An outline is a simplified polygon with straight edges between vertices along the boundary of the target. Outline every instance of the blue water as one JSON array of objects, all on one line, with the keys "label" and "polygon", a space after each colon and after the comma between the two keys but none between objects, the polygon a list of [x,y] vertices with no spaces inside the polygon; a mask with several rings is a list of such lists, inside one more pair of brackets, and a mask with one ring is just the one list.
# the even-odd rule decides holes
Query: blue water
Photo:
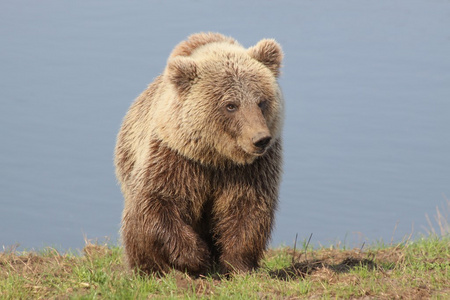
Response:
[{"label": "blue water", "polygon": [[272,245],[292,244],[297,232],[301,241],[313,233],[312,243],[326,245],[342,242],[355,246],[380,239],[400,241],[405,235],[422,233],[428,227],[425,214],[433,216],[436,207],[450,198],[450,2],[441,0],[317,1],[132,1],[36,1],[0,2],[0,247],[20,243],[21,248],[39,248],[50,245],[65,249],[84,247],[84,237],[91,239],[108,237],[117,242],[123,200],[114,176],[113,149],[122,118],[133,100],[163,69],[172,47],[192,33],[202,31],[217,31],[233,37],[247,47],[266,37],[276,38],[282,45],[285,53],[283,73],[280,79],[287,105],[284,136],[285,164],[280,203]]}]

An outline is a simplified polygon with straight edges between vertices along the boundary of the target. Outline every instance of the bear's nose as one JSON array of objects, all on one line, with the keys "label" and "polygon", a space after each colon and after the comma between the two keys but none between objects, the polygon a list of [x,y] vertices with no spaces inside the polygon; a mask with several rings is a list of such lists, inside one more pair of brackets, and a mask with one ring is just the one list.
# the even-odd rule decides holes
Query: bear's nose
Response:
[{"label": "bear's nose", "polygon": [[255,147],[262,149],[264,149],[267,147],[271,140],[271,136],[267,136],[266,133],[258,133],[252,140]]}]

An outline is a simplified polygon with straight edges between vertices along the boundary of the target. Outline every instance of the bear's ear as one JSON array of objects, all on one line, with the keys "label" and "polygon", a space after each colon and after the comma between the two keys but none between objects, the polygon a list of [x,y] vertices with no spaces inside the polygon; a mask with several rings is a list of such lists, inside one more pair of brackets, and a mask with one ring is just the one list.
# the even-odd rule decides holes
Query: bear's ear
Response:
[{"label": "bear's ear", "polygon": [[180,93],[184,93],[188,91],[191,86],[193,82],[197,77],[197,66],[195,62],[191,58],[178,56],[169,60],[167,65],[166,74],[171,83],[175,85]]},{"label": "bear's ear", "polygon": [[271,39],[264,39],[259,41],[256,45],[248,49],[248,53],[250,56],[263,64],[272,71],[273,74],[277,77],[279,76],[280,72],[281,63],[283,58],[283,53],[281,47],[275,40]]}]

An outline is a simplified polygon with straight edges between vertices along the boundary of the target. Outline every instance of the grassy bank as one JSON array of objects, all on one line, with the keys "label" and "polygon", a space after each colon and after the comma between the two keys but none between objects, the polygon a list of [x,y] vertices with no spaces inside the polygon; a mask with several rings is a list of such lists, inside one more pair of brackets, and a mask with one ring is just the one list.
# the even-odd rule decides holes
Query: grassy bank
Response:
[{"label": "grassy bank", "polygon": [[122,262],[122,250],[116,246],[87,244],[82,254],[61,254],[51,248],[38,252],[29,252],[17,253],[12,251],[0,253],[0,298],[5,299],[67,298],[104,299],[142,299],[150,297],[163,298],[239,298],[243,299],[278,298],[335,298],[388,299],[401,298],[405,299],[450,298],[450,239],[430,236],[415,241],[393,246],[376,246],[365,249],[346,250],[327,248],[306,251],[302,249],[294,251],[290,248],[273,249],[268,251],[262,268],[253,274],[237,275],[229,279],[221,279],[217,276],[193,279],[179,272],[174,272],[163,278],[142,278],[127,272]]}]

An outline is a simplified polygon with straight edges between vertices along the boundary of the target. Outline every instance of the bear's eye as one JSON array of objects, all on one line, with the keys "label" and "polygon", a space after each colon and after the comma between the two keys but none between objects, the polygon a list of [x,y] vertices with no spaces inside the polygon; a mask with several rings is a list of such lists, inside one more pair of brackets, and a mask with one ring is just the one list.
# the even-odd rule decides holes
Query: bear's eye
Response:
[{"label": "bear's eye", "polygon": [[258,105],[261,110],[265,110],[267,106],[267,101],[264,100],[264,101],[259,102]]},{"label": "bear's eye", "polygon": [[237,105],[230,103],[226,105],[226,110],[229,112],[235,112],[237,109],[238,108]]}]

